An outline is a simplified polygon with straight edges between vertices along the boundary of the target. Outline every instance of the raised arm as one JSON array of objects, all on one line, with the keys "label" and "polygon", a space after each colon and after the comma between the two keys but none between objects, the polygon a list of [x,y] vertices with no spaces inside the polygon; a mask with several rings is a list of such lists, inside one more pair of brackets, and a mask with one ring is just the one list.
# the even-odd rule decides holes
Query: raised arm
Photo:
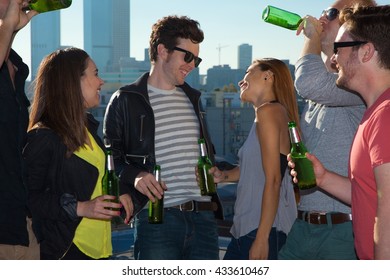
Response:
[{"label": "raised arm", "polygon": [[327,68],[319,55],[312,54],[308,54],[298,60],[295,66],[295,86],[299,95],[308,100],[314,101],[314,102],[328,106],[354,106],[363,105],[364,103],[360,96],[355,93],[349,92],[336,86],[336,81],[338,77],[336,73],[328,72]]},{"label": "raised arm", "polygon": [[7,58],[14,38],[18,30],[22,29],[25,26],[30,22],[31,18],[37,14],[37,11],[32,11],[26,12],[21,9],[26,5],[26,2],[22,0],[10,0],[8,7],[5,12],[4,16],[0,20],[0,65],[2,65]]},{"label": "raised arm", "polygon": [[301,56],[295,66],[295,86],[299,95],[308,100],[321,104],[329,106],[355,106],[364,104],[361,98],[357,94],[346,91],[337,87],[336,84],[337,75],[336,71],[331,64],[329,57],[332,54],[325,54],[322,48],[326,48],[326,52],[331,51],[333,46],[325,45],[321,40],[322,26],[319,20],[311,16],[306,16],[297,30],[297,35],[304,33],[304,44],[301,52]]}]

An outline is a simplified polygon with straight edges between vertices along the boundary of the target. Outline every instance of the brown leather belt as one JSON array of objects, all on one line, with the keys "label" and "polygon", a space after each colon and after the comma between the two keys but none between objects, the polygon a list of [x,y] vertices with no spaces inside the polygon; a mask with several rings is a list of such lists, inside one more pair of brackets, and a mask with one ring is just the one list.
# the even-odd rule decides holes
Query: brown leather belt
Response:
[{"label": "brown leather belt", "polygon": [[179,205],[173,206],[170,208],[175,208],[180,210],[181,211],[191,211],[195,212],[202,211],[215,211],[219,208],[218,207],[217,203],[213,202],[202,202],[194,201],[190,201]]},{"label": "brown leather belt", "polygon": [[337,212],[331,213],[309,212],[311,211],[300,211],[299,209],[298,214],[298,219],[300,219],[310,224],[314,224],[319,225],[324,224],[328,224],[328,220],[332,224],[339,224],[347,222],[352,221],[352,215],[350,214]]}]

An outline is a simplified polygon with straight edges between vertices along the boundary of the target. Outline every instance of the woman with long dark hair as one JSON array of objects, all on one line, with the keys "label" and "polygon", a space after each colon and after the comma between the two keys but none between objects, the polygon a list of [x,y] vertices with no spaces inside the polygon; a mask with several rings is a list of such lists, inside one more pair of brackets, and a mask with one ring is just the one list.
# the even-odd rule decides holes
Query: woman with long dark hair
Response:
[{"label": "woman with long dark hair", "polygon": [[132,202],[127,190],[121,190],[120,203],[109,202],[116,197],[102,194],[101,180],[105,170],[105,159],[104,146],[97,134],[98,123],[87,110],[99,105],[99,93],[104,82],[100,78],[95,64],[85,51],[75,48],[68,48],[56,51],[44,58],[40,65],[35,83],[34,99],[32,104],[27,144],[24,151],[28,169],[29,203],[37,229],[41,250],[41,259],[106,259],[112,254],[111,235],[111,219],[121,213],[110,209],[124,207],[126,214],[126,222],[131,218]]}]

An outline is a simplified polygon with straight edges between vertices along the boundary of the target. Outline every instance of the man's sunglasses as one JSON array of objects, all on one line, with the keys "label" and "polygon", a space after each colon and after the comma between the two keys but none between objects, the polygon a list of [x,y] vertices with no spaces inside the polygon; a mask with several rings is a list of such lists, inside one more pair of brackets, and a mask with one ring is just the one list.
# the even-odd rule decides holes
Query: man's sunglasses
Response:
[{"label": "man's sunglasses", "polygon": [[325,16],[328,21],[332,21],[337,18],[337,17],[339,14],[339,10],[335,8],[329,8],[325,10],[324,9],[322,13],[321,12],[321,17],[324,16]]},{"label": "man's sunglasses", "polygon": [[196,56],[191,52],[178,47],[174,47],[173,50],[180,51],[185,53],[184,60],[186,63],[191,63],[194,59],[195,67],[198,67],[202,60],[201,58]]},{"label": "man's sunglasses", "polygon": [[337,54],[338,52],[338,48],[349,47],[357,46],[360,45],[365,44],[368,42],[366,41],[351,41],[347,42],[334,42],[334,46],[333,48],[334,54]]}]

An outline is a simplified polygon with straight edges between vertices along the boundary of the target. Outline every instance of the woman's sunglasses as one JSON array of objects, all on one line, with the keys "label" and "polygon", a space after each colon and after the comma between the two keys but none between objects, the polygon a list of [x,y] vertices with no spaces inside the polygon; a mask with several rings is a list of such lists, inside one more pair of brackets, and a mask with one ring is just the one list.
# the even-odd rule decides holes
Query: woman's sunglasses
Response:
[{"label": "woman's sunglasses", "polygon": [[332,21],[337,18],[337,17],[339,14],[339,10],[335,8],[329,8],[325,10],[321,13],[321,17],[324,16],[326,17],[328,21]]},{"label": "woman's sunglasses", "polygon": [[202,60],[200,57],[197,57],[191,52],[178,47],[174,47],[173,50],[177,50],[178,51],[183,52],[185,53],[184,60],[187,63],[191,63],[194,59],[195,67],[198,67]]}]

